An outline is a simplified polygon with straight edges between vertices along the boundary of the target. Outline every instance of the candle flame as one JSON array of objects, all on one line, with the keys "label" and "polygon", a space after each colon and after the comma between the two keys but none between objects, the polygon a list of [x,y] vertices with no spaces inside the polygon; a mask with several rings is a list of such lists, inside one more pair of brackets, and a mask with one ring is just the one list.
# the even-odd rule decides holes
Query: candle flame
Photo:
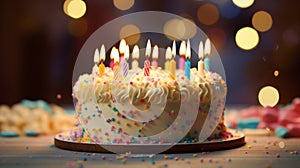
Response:
[{"label": "candle flame", "polygon": [[199,59],[203,59],[204,55],[204,51],[203,42],[201,41],[200,40],[198,52]]},{"label": "candle flame", "polygon": [[117,63],[119,63],[119,52],[117,48],[115,47],[113,47],[111,51],[111,58],[114,58],[114,62]]},{"label": "candle flame", "polygon": [[149,39],[148,39],[146,47],[146,50],[145,54],[146,58],[150,56],[151,52],[151,43]]},{"label": "candle flame", "polygon": [[94,53],[94,63],[97,64],[98,64],[100,59],[99,52],[98,48],[97,47]]},{"label": "candle flame", "polygon": [[190,59],[191,55],[191,51],[190,42],[188,39],[187,44],[187,46],[185,55],[186,59]]},{"label": "candle flame", "polygon": [[123,38],[120,42],[119,46],[119,50],[120,54],[124,54],[126,49],[126,42]]},{"label": "candle flame", "polygon": [[135,45],[133,49],[132,58],[135,59],[139,59],[139,49],[138,45]]},{"label": "candle flame", "polygon": [[129,45],[127,44],[125,48],[124,59],[127,60],[129,59],[130,49],[129,50]]},{"label": "candle flame", "polygon": [[157,59],[158,57],[158,47],[156,44],[153,49],[152,56],[153,59]]},{"label": "candle flame", "polygon": [[183,56],[184,58],[186,51],[186,42],[184,41],[182,41],[180,47],[179,52],[180,56]]},{"label": "candle flame", "polygon": [[102,44],[100,51],[100,61],[104,62],[106,57],[105,52],[105,46]]},{"label": "candle flame", "polygon": [[172,58],[172,54],[171,47],[168,47],[165,54],[165,58],[168,60],[170,60]]},{"label": "candle flame", "polygon": [[175,59],[176,53],[176,44],[174,39],[172,47],[172,54]]},{"label": "candle flame", "polygon": [[205,49],[204,53],[206,56],[210,55],[211,51],[211,44],[209,39],[207,39],[204,46],[204,51]]}]

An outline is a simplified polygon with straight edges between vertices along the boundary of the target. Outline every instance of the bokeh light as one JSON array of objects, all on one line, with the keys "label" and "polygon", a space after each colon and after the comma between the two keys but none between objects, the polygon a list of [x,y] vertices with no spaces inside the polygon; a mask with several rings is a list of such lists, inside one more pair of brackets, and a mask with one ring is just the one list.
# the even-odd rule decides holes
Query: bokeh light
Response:
[{"label": "bokeh light", "polygon": [[251,6],[254,2],[254,0],[232,0],[235,5],[241,8],[247,8]]},{"label": "bokeh light", "polygon": [[279,94],[278,90],[274,87],[270,86],[266,86],[264,87],[259,91],[258,98],[260,104],[265,107],[268,106],[274,107],[278,103],[279,99]]},{"label": "bokeh light", "polygon": [[67,5],[66,8],[67,10],[66,14],[75,19],[81,18],[86,12],[86,5],[84,1],[82,0],[71,0],[65,4]]},{"label": "bokeh light", "polygon": [[70,20],[68,24],[68,30],[70,34],[76,37],[80,37],[84,35],[84,33],[85,35],[88,29],[88,25],[87,21],[83,18],[76,20]]},{"label": "bokeh light", "polygon": [[65,14],[69,16],[67,8],[69,4],[72,0],[65,0],[63,6],[63,10]]},{"label": "bokeh light", "polygon": [[207,25],[211,25],[217,22],[219,18],[219,12],[217,8],[214,4],[208,4],[210,3],[206,4],[205,4],[199,7],[197,13],[198,20],[203,24]]},{"label": "bokeh light", "polygon": [[272,17],[268,12],[264,11],[259,11],[255,13],[252,18],[252,24],[255,29],[261,32],[265,32],[269,30],[272,26],[273,22]]},{"label": "bokeh light", "polygon": [[136,25],[132,24],[128,24],[128,25],[123,26],[120,31],[120,39],[125,39],[128,44],[131,45],[136,44],[139,40],[141,35],[140,34],[140,30]]},{"label": "bokeh light", "polygon": [[113,2],[114,6],[120,10],[127,10],[129,9],[134,5],[135,1],[133,0],[113,0]]},{"label": "bokeh light", "polygon": [[163,30],[166,37],[172,40],[187,39],[194,37],[197,32],[197,28],[195,24],[192,20],[188,19],[171,19],[165,23]]},{"label": "bokeh light", "polygon": [[245,28],[241,28],[236,34],[235,39],[237,45],[242,49],[246,50],[250,50],[257,46],[257,45],[259,42],[259,36],[258,32],[254,29],[250,27],[243,27]]},{"label": "bokeh light", "polygon": [[277,70],[274,71],[274,75],[275,77],[279,76],[279,71]]}]

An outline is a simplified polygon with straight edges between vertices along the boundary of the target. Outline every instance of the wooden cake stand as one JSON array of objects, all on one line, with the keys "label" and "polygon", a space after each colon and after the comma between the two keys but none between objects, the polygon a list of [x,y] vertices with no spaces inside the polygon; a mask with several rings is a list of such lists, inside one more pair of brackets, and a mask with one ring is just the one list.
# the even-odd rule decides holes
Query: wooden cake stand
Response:
[{"label": "wooden cake stand", "polygon": [[[101,145],[91,142],[76,142],[71,140],[67,140],[63,138],[68,136],[69,132],[62,132],[64,133],[57,134],[54,139],[54,143],[56,147],[63,149],[75,151],[85,152],[98,153],[113,153],[105,148],[114,149],[114,148],[118,151],[123,151],[125,153],[134,149],[135,148],[139,148],[143,147],[143,151],[148,151],[147,149],[159,148],[163,148],[165,144],[128,144],[124,145],[120,144],[101,144]],[[242,146],[245,144],[245,136],[243,133],[234,131],[235,130],[230,130],[233,136],[233,137],[223,140],[206,141],[201,143],[179,143],[175,145],[168,149],[167,149],[169,145],[165,145],[167,150],[161,153],[190,153],[208,151],[214,151],[221,150],[230,149]]]}]

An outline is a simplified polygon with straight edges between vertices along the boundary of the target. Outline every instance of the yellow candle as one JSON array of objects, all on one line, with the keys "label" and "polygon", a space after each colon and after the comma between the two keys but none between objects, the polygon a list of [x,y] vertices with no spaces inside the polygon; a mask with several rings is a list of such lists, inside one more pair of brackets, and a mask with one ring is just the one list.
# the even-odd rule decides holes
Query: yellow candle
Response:
[{"label": "yellow candle", "polygon": [[[176,75],[176,63],[174,59],[174,56],[173,56],[170,62],[170,77],[173,79],[175,79]],[[167,48],[168,53],[171,53],[172,56],[172,52],[170,47]]]},{"label": "yellow candle", "polygon": [[201,77],[205,76],[204,75],[204,64],[203,60],[204,52],[203,42],[201,41],[200,40],[198,52],[198,56],[200,60],[198,62],[198,72]]},{"label": "yellow candle", "polygon": [[105,65],[103,63],[105,60],[105,56],[106,58],[105,53],[105,49],[104,45],[102,45],[100,51],[100,59],[101,63],[99,67],[99,75],[100,77],[104,75],[103,74],[105,73]]}]

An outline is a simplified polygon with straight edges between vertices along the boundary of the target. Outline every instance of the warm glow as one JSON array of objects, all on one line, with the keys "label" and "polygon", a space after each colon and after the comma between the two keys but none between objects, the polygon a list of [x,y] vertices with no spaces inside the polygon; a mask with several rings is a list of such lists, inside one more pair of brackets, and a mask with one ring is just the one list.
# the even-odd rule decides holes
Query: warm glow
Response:
[{"label": "warm glow", "polygon": [[182,41],[180,46],[179,53],[180,56],[185,56],[186,50],[186,42],[184,41]]},{"label": "warm glow", "polygon": [[81,18],[86,12],[86,5],[84,1],[82,0],[70,0],[72,1],[68,2],[67,7],[67,14],[71,17],[75,19]]},{"label": "warm glow", "polygon": [[186,59],[190,59],[191,55],[191,49],[190,44],[190,40],[187,41],[187,46],[185,55]]},{"label": "warm glow", "polygon": [[63,10],[65,14],[69,16],[67,8],[68,8],[69,4],[72,0],[65,0],[63,6]]},{"label": "warm glow", "polygon": [[130,49],[129,50],[129,45],[126,45],[124,53],[124,59],[127,60],[129,59]]},{"label": "warm glow", "polygon": [[277,89],[271,86],[266,86],[264,87],[260,90],[258,95],[258,99],[261,105],[265,107],[267,106],[271,106],[272,107],[276,105],[277,105],[277,104],[279,100],[279,93]]},{"label": "warm glow", "polygon": [[120,42],[119,47],[119,52],[121,55],[125,53],[126,46],[126,42],[123,38]]},{"label": "warm glow", "polygon": [[247,8],[251,6],[254,2],[254,0],[232,0],[235,5],[241,8]]},{"label": "warm glow", "polygon": [[113,47],[111,51],[111,53],[110,57],[113,58],[115,63],[117,63],[115,62],[119,63],[119,52],[117,48],[115,47]]},{"label": "warm glow", "polygon": [[176,53],[176,45],[175,41],[173,41],[172,48],[172,55],[175,59]]},{"label": "warm glow", "polygon": [[97,48],[94,53],[94,62],[95,64],[99,64],[100,56],[99,57],[99,52],[98,48]]},{"label": "warm glow", "polygon": [[149,39],[148,39],[146,47],[145,56],[148,57],[150,56],[151,52],[151,43]]},{"label": "warm glow", "polygon": [[203,59],[204,55],[204,50],[203,43],[201,40],[199,44],[198,55],[199,59]]},{"label": "warm glow", "polygon": [[166,37],[172,40],[174,40],[185,39],[194,37],[197,32],[197,27],[193,21],[189,19],[171,19],[164,24],[163,30]]},{"label": "warm glow", "polygon": [[102,45],[100,49],[100,59],[103,63],[104,62],[106,57],[105,52],[105,47],[102,43]]},{"label": "warm glow", "polygon": [[168,61],[169,60],[172,58],[172,54],[171,47],[167,47],[166,54],[165,52],[165,57]]},{"label": "warm glow", "polygon": [[268,12],[263,11],[259,11],[255,13],[252,18],[252,24],[255,29],[261,32],[265,32],[269,30],[272,26],[273,22],[272,17]]},{"label": "warm glow", "polygon": [[205,4],[203,5],[198,8],[197,15],[199,21],[203,24],[207,25],[211,25],[217,22],[219,18],[219,12],[217,8],[214,4]]},{"label": "warm glow", "polygon": [[135,59],[139,59],[139,49],[138,45],[135,45],[133,49],[132,58]]},{"label": "warm glow", "polygon": [[210,56],[211,50],[211,44],[209,39],[207,39],[204,46],[204,55],[208,56],[209,54]]},{"label": "warm glow", "polygon": [[156,44],[153,49],[152,56],[153,59],[157,59],[158,57],[158,47]]},{"label": "warm glow", "polygon": [[274,75],[276,78],[279,74],[279,71],[277,70],[274,71]]},{"label": "warm glow", "polygon": [[135,1],[133,0],[113,0],[113,2],[114,6],[120,10],[127,10],[129,9],[134,5]]},{"label": "warm glow", "polygon": [[84,33],[85,35],[88,29],[88,25],[87,21],[83,18],[79,18],[81,19],[73,20],[75,19],[70,19],[68,25],[68,30],[70,34],[76,37],[80,37],[84,35]]},{"label": "warm glow", "polygon": [[257,46],[257,45],[259,42],[259,33],[258,35],[257,31],[250,27],[243,27],[245,28],[241,28],[236,34],[235,40],[237,45],[242,49],[246,50],[250,50]]},{"label": "warm glow", "polygon": [[140,37],[140,30],[136,25],[132,24],[128,24],[128,25],[123,26],[120,31],[120,39],[125,39],[126,41],[129,45],[133,45],[137,43],[139,41]]}]

